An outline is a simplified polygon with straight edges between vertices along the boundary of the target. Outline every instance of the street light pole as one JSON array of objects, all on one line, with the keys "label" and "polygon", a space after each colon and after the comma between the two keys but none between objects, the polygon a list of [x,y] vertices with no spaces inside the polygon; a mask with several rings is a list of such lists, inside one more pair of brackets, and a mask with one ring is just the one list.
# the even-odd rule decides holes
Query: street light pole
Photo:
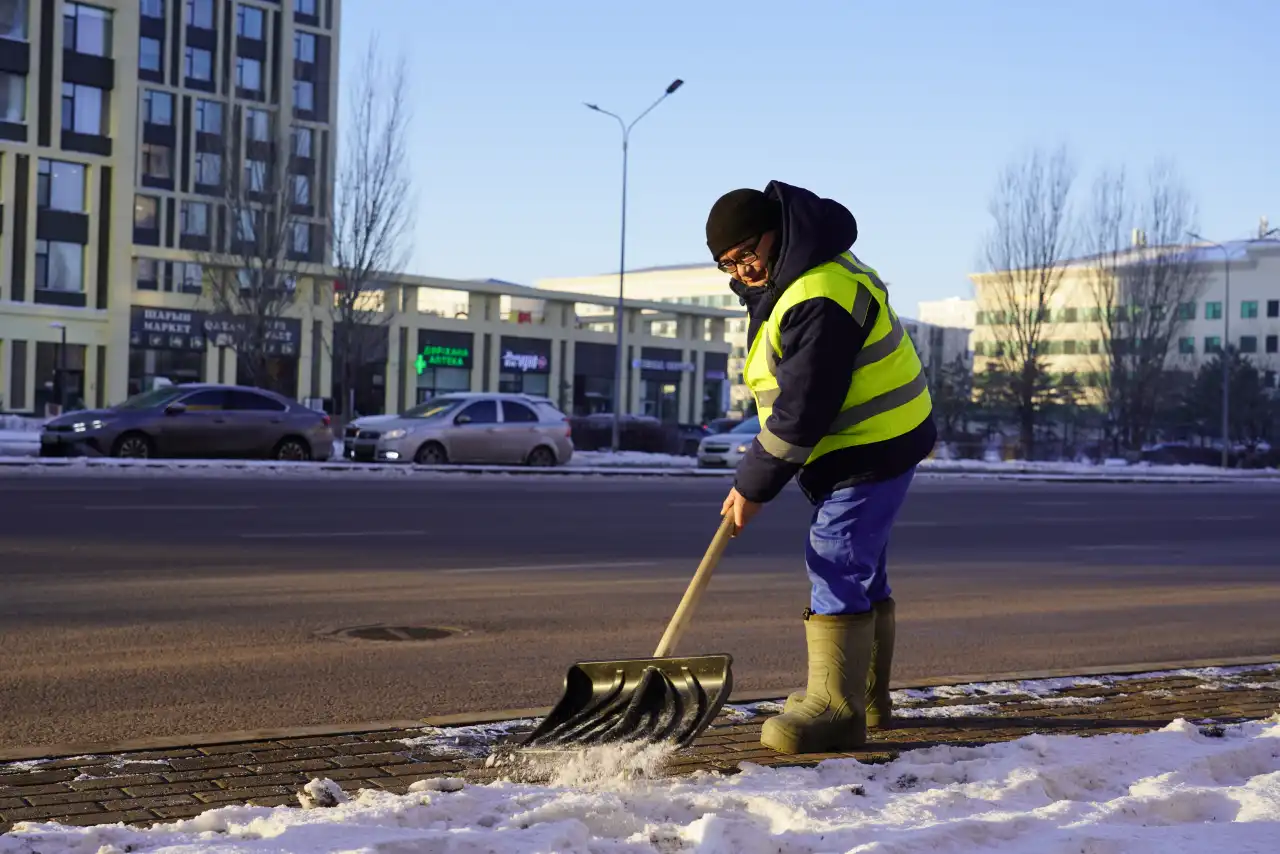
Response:
[{"label": "street light pole", "polygon": [[627,192],[629,136],[632,128],[646,115],[683,85],[682,79],[675,79],[659,98],[638,116],[628,124],[619,115],[603,109],[596,104],[586,103],[585,106],[594,111],[614,118],[618,123],[622,133],[622,173],[618,299],[615,318],[616,338],[615,379],[611,449],[615,452],[620,450],[621,419],[624,379],[624,299],[625,277]]}]

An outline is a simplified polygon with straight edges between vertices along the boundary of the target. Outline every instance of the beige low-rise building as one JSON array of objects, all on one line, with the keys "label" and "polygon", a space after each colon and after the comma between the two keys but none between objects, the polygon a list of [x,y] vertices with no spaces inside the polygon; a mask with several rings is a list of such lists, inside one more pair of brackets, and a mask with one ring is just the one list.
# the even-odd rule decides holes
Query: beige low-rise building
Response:
[{"label": "beige low-rise building", "polygon": [[[1280,240],[1240,240],[1224,244],[1132,249],[1129,259],[1155,252],[1187,252],[1199,286],[1196,293],[1171,308],[1179,319],[1168,359],[1170,369],[1192,371],[1221,349],[1224,340],[1259,366],[1267,384],[1275,388],[1280,367]],[[1085,258],[1067,263],[1047,308],[1042,353],[1052,374],[1072,376],[1086,391],[1086,398],[1096,401],[1100,376],[1106,369],[1101,321],[1105,307],[1096,287],[1101,267],[1095,260]],[[1001,334],[1008,334],[1009,325],[1001,320],[1002,301],[997,297],[999,274],[977,273],[970,275],[975,289],[974,360],[975,372],[983,372],[996,363]],[[1227,259],[1230,263],[1230,290],[1227,294]]]},{"label": "beige low-rise building", "polygon": [[[624,283],[625,296],[656,302],[719,308],[733,312],[726,324],[726,331],[731,348],[728,369],[732,382],[727,403],[730,410],[736,413],[748,412],[751,401],[750,391],[742,379],[747,348],[748,318],[739,298],[729,290],[729,277],[711,263],[654,267],[627,271]],[[933,379],[943,363],[958,357],[969,358],[969,329],[928,323],[902,316],[902,322]],[[593,276],[540,279],[534,287],[616,299],[619,288],[618,273]]]}]

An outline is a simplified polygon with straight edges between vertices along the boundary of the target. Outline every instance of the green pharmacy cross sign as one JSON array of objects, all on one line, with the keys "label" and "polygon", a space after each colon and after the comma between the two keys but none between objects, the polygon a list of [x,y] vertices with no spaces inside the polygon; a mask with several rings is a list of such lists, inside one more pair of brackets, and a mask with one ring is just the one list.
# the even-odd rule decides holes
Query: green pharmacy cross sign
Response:
[{"label": "green pharmacy cross sign", "polygon": [[466,347],[453,347],[434,345],[428,345],[416,356],[415,363],[417,374],[421,375],[429,367],[465,367],[470,355],[470,349]]}]

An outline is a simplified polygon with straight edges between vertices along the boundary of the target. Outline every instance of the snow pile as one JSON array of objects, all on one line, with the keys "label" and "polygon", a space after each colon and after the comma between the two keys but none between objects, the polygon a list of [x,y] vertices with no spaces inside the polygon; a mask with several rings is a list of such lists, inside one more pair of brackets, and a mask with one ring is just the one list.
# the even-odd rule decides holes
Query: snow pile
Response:
[{"label": "snow pile", "polygon": [[1023,474],[1108,477],[1120,475],[1125,477],[1136,476],[1155,478],[1171,477],[1260,478],[1276,477],[1276,469],[1240,469],[1191,464],[1155,464],[1143,462],[1130,464],[1123,460],[1108,460],[1101,464],[1062,461],[1054,462],[959,460],[931,458],[921,462],[919,468],[922,473]]},{"label": "snow pile", "polygon": [[38,433],[47,419],[15,415],[0,415],[0,433]]},{"label": "snow pile", "polygon": [[[892,763],[873,765],[846,759],[826,761],[815,767],[769,769],[743,762],[741,773],[730,776],[701,772],[685,778],[655,779],[634,776],[536,785],[509,782],[445,787],[426,781],[404,797],[370,789],[322,810],[229,806],[190,819],[145,830],[115,826],[76,828],[27,822],[0,839],[0,854],[208,854],[302,854],[405,854],[418,851],[462,854],[535,852],[761,854],[780,852],[998,852],[1005,854],[1256,852],[1275,852],[1280,832],[1280,716],[1267,721],[1203,730],[1183,720],[1150,734],[1083,737],[1035,735],[1015,741],[975,747],[942,746],[906,753]],[[308,789],[332,793],[333,783],[321,779]]]},{"label": "snow pile", "polygon": [[633,451],[620,451],[616,453],[609,451],[575,451],[567,466],[573,467],[628,467],[651,468],[693,468],[697,466],[695,457]]},{"label": "snow pile", "polygon": [[0,429],[0,456],[35,456],[39,450],[40,433],[35,431]]}]

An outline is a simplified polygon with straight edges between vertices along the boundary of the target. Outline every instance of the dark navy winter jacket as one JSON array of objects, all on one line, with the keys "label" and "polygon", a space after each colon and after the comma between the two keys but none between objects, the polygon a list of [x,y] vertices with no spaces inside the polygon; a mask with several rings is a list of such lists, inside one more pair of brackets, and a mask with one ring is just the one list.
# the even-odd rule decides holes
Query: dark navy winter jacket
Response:
[{"label": "dark navy winter jacket", "polygon": [[[858,353],[864,345],[879,310],[874,301],[866,322],[860,325],[849,312],[830,299],[809,299],[794,305],[780,321],[782,356],[777,373],[780,394],[773,407],[768,427],[780,440],[802,447],[813,447],[826,436],[845,399]],[[773,499],[797,473],[800,487],[815,504],[834,490],[859,483],[886,480],[903,474],[929,455],[938,436],[931,416],[909,433],[881,442],[845,448],[825,454],[807,466],[784,461],[766,452],[756,440],[738,466],[734,486],[748,500],[764,503]],[[735,279],[730,285],[749,311],[748,348],[771,313],[781,293],[804,273],[850,249],[858,236],[856,220],[845,206],[801,188],[773,180],[764,192],[781,201],[783,220],[767,286],[749,287]]]}]

